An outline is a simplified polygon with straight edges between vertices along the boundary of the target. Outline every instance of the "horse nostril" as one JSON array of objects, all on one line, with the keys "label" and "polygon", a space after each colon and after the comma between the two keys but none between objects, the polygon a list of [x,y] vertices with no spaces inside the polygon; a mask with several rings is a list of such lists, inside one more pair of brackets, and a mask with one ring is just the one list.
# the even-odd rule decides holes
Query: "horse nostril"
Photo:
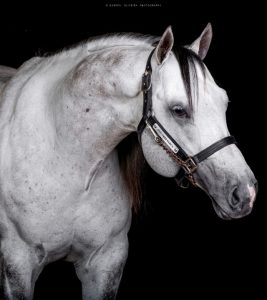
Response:
[{"label": "horse nostril", "polygon": [[252,182],[249,184],[243,183],[237,184],[239,185],[232,186],[231,192],[229,194],[228,202],[229,206],[233,211],[240,212],[242,211],[247,212],[251,211],[252,208],[255,200],[258,187],[257,181]]},{"label": "horse nostril", "polygon": [[237,206],[239,204],[240,200],[240,198],[238,194],[238,189],[239,188],[235,187],[232,193],[230,200],[230,204],[233,208]]}]

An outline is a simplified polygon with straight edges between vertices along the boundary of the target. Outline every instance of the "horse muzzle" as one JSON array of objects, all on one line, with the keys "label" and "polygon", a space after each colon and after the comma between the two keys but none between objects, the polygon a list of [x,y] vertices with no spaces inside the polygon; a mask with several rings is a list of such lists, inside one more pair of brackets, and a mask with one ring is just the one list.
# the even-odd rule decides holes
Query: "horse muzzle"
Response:
[{"label": "horse muzzle", "polygon": [[255,179],[254,182],[249,184],[250,183],[242,183],[237,186],[232,187],[228,195],[224,201],[220,200],[221,197],[212,197],[213,206],[217,214],[220,218],[229,220],[230,219],[236,219],[241,218],[249,214],[252,210],[256,197],[258,189],[258,184]]}]

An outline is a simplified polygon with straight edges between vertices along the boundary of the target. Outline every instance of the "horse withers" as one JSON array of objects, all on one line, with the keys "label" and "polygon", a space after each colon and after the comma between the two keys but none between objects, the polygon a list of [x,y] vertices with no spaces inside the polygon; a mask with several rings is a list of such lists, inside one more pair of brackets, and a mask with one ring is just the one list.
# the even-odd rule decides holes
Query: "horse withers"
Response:
[{"label": "horse withers", "polygon": [[186,179],[207,192],[218,215],[223,219],[240,218],[251,212],[256,195],[256,180],[228,131],[225,117],[228,101],[227,93],[217,86],[202,60],[206,57],[212,36],[212,31],[210,23],[195,42],[188,46],[175,48],[172,30],[168,27],[161,38],[127,35],[114,35],[92,39],[78,46],[47,57],[35,57],[26,62],[17,70],[5,67],[0,68],[1,91],[0,108],[0,227],[1,248],[0,269],[0,291],[2,299],[32,299],[35,281],[46,265],[56,260],[63,259],[73,262],[82,285],[83,299],[115,299],[128,251],[127,235],[131,222],[131,210],[138,207],[141,154],[137,141],[128,152],[121,151],[119,145],[130,133],[138,131],[140,144],[146,161],[158,173],[167,177],[179,177],[178,181]]}]

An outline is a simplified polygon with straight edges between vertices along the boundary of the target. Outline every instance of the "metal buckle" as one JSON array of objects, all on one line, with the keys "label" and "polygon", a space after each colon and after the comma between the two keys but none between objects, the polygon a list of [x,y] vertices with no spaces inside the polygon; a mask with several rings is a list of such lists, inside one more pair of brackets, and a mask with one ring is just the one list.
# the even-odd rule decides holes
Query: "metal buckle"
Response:
[{"label": "metal buckle", "polygon": [[182,163],[182,167],[184,168],[187,173],[188,174],[192,174],[197,169],[197,165],[191,157],[190,156],[187,160]]}]

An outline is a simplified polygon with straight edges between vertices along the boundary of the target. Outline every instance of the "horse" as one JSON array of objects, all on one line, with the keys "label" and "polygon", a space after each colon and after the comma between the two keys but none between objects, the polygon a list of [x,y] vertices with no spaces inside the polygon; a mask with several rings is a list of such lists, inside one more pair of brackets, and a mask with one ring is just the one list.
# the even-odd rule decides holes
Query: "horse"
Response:
[{"label": "horse", "polygon": [[31,58],[16,70],[8,67],[0,67],[1,92],[0,109],[0,233],[1,242],[0,275],[1,299],[32,299],[36,280],[46,265],[60,259],[72,262],[82,285],[83,299],[115,299],[128,252],[127,234],[131,224],[132,212],[137,211],[140,204],[140,187],[144,160],[158,174],[170,178],[175,177],[179,186],[188,181],[204,190],[211,199],[216,213],[223,219],[242,218],[252,211],[257,191],[257,181],[228,130],[226,120],[228,97],[226,91],[217,85],[203,61],[208,51],[212,37],[212,28],[209,23],[199,37],[189,45],[176,47],[171,27],[167,28],[161,37],[126,34],[116,34],[93,38],[75,46],[50,55]]}]

